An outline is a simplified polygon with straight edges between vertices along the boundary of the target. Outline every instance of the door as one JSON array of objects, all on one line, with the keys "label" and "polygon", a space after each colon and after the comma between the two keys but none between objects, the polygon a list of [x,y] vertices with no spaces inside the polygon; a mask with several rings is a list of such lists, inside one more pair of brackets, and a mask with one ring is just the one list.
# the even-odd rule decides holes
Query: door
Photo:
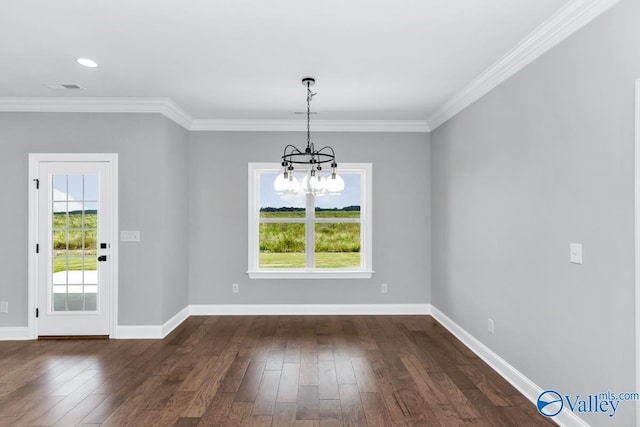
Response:
[{"label": "door", "polygon": [[36,233],[37,257],[37,292],[37,336],[110,335],[112,297],[111,292],[113,270],[110,266],[112,253],[111,246],[114,234],[112,200],[113,195],[112,164],[107,161],[39,161],[37,165],[37,229]]}]

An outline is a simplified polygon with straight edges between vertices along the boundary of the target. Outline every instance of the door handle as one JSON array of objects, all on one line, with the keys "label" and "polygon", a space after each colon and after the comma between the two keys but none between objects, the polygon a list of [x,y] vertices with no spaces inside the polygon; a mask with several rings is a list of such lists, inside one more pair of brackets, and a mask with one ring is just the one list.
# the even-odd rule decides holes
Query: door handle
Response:
[{"label": "door handle", "polygon": [[105,255],[100,255],[102,256],[98,256],[97,261],[100,262],[106,262],[107,260],[107,256]]}]

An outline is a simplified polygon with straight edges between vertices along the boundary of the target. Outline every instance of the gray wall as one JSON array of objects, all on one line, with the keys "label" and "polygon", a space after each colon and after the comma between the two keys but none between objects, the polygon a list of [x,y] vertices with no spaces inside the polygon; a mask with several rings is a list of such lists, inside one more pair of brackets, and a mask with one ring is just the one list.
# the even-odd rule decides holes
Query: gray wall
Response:
[{"label": "gray wall", "polygon": [[188,305],[188,200],[189,196],[188,177],[188,147],[189,137],[188,132],[171,121],[165,120],[164,124],[166,131],[162,153],[162,170],[156,170],[161,188],[156,188],[162,195],[163,210],[162,210],[164,226],[161,235],[163,239],[161,248],[163,252],[162,275],[162,323],[168,320],[179,311]]},{"label": "gray wall", "polygon": [[9,314],[0,314],[0,326],[27,326],[27,306],[28,152],[111,152],[119,154],[119,211],[120,230],[141,230],[141,243],[120,243],[119,306],[119,325],[161,324],[187,304],[187,247],[186,243],[187,191],[186,181],[188,132],[159,115],[32,113],[1,113],[0,118],[0,177],[3,207],[0,211],[0,222],[3,226],[0,242],[0,263],[2,270],[0,281],[0,300],[9,302]]},{"label": "gray wall", "polygon": [[[376,272],[372,279],[350,280],[271,280],[248,279],[247,273],[247,184],[247,162],[277,162],[284,146],[289,143],[299,146],[305,144],[306,137],[303,133],[281,132],[192,132],[189,150],[190,220],[189,249],[189,298],[191,304],[339,304],[430,303],[430,208],[429,134],[349,133],[318,133],[314,138],[316,145],[332,145],[337,153],[339,162],[369,162],[373,164],[373,268]],[[380,294],[380,283],[388,283],[389,294]],[[240,284],[240,294],[232,294],[232,283]]]},{"label": "gray wall", "polygon": [[[584,394],[608,391],[635,391],[633,192],[634,162],[634,80],[640,76],[640,1],[625,0],[433,132],[432,136],[432,303],[540,386],[569,394]],[[622,403],[614,420],[602,415],[584,416],[591,425],[634,425],[634,402]],[[584,265],[569,264],[569,242],[583,243]],[[487,317],[495,319],[495,336],[487,333]]]}]

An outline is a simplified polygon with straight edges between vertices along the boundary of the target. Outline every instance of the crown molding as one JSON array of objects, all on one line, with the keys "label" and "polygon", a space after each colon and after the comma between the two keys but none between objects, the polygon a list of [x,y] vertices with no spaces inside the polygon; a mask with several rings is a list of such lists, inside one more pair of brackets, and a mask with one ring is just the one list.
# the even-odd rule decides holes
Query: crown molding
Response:
[{"label": "crown molding", "polygon": [[[313,132],[429,132],[430,130],[425,120],[313,120]],[[231,119],[227,120],[211,119],[194,119],[189,129],[195,131],[306,131],[306,121],[300,120],[249,120]]]},{"label": "crown molding", "polygon": [[559,43],[620,1],[618,0],[571,0],[524,39],[493,65],[472,81],[443,105],[427,119],[428,126],[432,131],[460,112]]},{"label": "crown molding", "polygon": [[[0,97],[0,112],[40,112],[113,113],[154,113],[161,114],[188,130],[195,131],[302,131],[306,130],[306,122],[302,120],[277,120],[237,119],[194,119],[172,100],[167,98],[71,97]],[[314,131],[327,132],[430,132],[426,120],[314,120]]]},{"label": "crown molding", "polygon": [[97,97],[0,97],[0,112],[61,112],[90,113],[160,113],[188,130],[193,119],[173,101],[168,98],[141,98]]},{"label": "crown molding", "polygon": [[193,118],[177,104],[172,100],[166,97],[162,110],[158,113],[162,114],[169,119],[172,120],[181,126],[190,131],[191,126],[193,122]]}]

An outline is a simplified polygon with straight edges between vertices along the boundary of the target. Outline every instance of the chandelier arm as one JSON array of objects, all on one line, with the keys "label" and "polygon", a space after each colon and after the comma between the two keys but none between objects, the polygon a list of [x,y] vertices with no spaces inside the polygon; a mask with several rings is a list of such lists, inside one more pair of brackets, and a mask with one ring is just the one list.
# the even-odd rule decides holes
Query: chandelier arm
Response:
[{"label": "chandelier arm", "polygon": [[[326,163],[330,161],[331,161],[331,165],[332,169],[337,167],[337,163],[335,159],[335,153],[334,149],[330,146],[325,146],[318,150],[317,153],[324,156],[328,157],[330,159],[322,163]],[[323,153],[324,149],[332,151],[330,155],[328,154]]]},{"label": "chandelier arm", "polygon": [[317,153],[321,153],[323,150],[327,149],[331,151],[331,155],[335,157],[335,153],[334,149],[330,146],[325,146],[318,150],[317,149]]},{"label": "chandelier arm", "polygon": [[[283,157],[293,154],[305,154],[298,149],[298,148],[291,144],[289,144],[285,146],[283,154]],[[292,149],[291,153],[287,154],[287,152],[286,152],[289,147],[293,148]]]}]

